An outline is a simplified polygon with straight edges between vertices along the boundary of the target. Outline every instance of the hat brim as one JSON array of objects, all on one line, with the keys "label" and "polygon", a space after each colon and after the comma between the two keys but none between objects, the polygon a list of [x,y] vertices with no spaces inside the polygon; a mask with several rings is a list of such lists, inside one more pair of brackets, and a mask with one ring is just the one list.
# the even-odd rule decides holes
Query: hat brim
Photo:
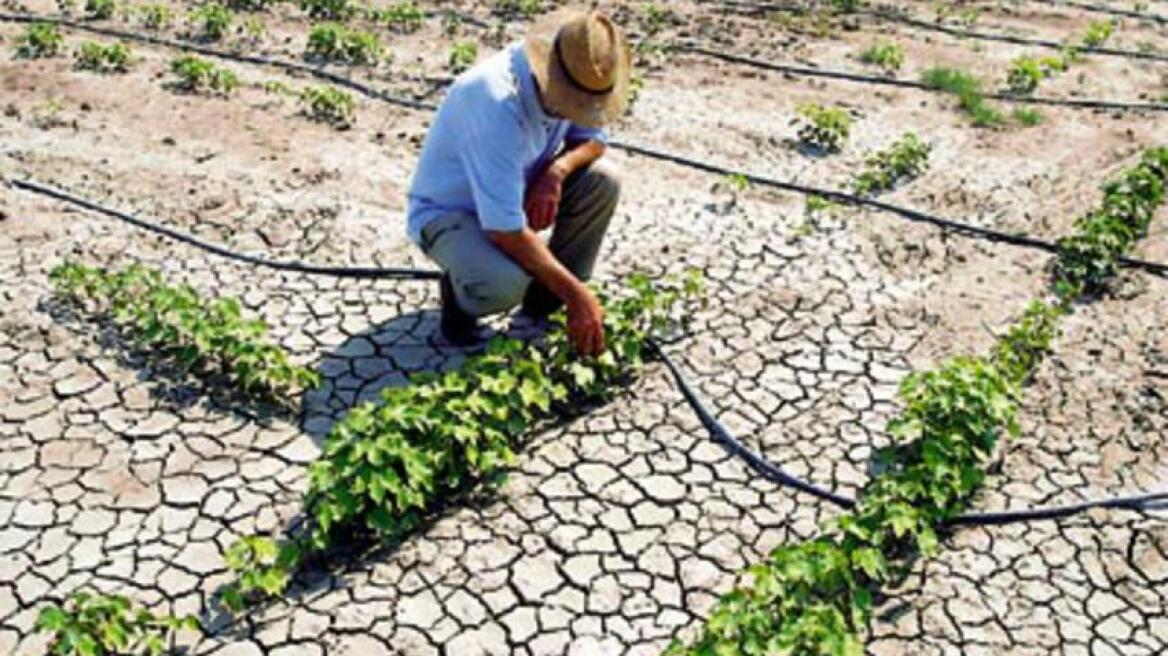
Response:
[{"label": "hat brim", "polygon": [[577,88],[569,78],[554,53],[555,38],[564,23],[586,12],[572,8],[563,8],[541,18],[531,27],[525,40],[525,50],[532,72],[540,86],[542,101],[546,108],[576,124],[586,127],[598,128],[611,123],[623,113],[627,102],[631,68],[631,52],[623,32],[618,30],[618,56],[613,87],[608,93],[597,95]]}]

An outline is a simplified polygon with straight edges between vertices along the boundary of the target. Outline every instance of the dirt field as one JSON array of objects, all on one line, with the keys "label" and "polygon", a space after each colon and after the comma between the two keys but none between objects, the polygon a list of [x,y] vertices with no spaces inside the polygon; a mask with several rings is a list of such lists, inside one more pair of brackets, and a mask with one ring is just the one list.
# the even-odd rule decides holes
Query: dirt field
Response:
[{"label": "dirt field", "polygon": [[[230,578],[221,554],[239,535],[278,529],[294,516],[322,435],[351,407],[412,372],[447,367],[460,353],[437,335],[438,286],[428,282],[348,281],[255,269],[162,239],[106,217],[7,186],[0,199],[0,653],[43,654],[50,637],[33,629],[40,606],[83,586],[126,595],[155,610],[203,617],[209,631],[180,633],[178,644],[193,654],[650,654],[692,634],[741,570],[780,544],[813,536],[835,509],[761,480],[710,440],[661,367],[652,364],[625,396],[582,418],[532,437],[505,485],[480,502],[454,507],[402,545],[298,578],[289,596],[232,624],[208,611],[213,593]],[[641,269],[654,275],[700,266],[709,280],[710,308],[695,319],[696,336],[670,347],[720,418],[753,448],[798,476],[853,495],[864,483],[903,375],[952,355],[980,351],[1048,285],[1048,254],[956,235],[873,210],[844,209],[808,219],[804,197],[755,185],[736,193],[718,176],[614,149],[606,156],[623,170],[623,196],[597,275],[604,282]],[[275,80],[296,89],[316,81],[275,68],[224,62],[243,83],[229,98],[179,93],[168,87],[173,48],[133,43],[136,62],[127,74],[75,71],[69,52],[92,33],[64,28],[66,54],[38,60],[11,56],[24,25],[0,21],[0,176],[45,182],[246,252],[339,265],[430,266],[404,235],[404,197],[430,114],[359,96],[352,130],[307,121],[294,100],[263,88]],[[692,54],[642,55],[643,92],[612,135],[745,171],[822,187],[845,189],[867,155],[911,129],[933,145],[929,170],[880,199],[1005,232],[1057,239],[1098,199],[1098,185],[1147,146],[1168,144],[1168,113],[1039,107],[1046,120],[1035,127],[974,128],[947,94],[775,73]],[[1168,515],[1096,512],[1057,522],[957,530],[881,601],[865,639],[870,654],[1164,654],[1168,646]],[[1168,281],[1127,270],[1114,296],[1077,306],[1025,396],[1022,432],[974,505],[978,510],[1013,508],[1164,489],[1168,480]],[[324,388],[304,395],[298,416],[270,415],[235,406],[196,384],[168,379],[101,327],[57,312],[47,272],[67,257],[111,267],[140,261],[210,294],[235,296],[272,326],[274,338],[326,378]],[[1049,50],[965,39],[861,15],[828,18],[822,35],[806,22],[724,11],[715,3],[668,2],[676,17],[653,42],[683,41],[772,61],[872,73],[857,54],[880,37],[904,46],[906,81],[933,65],[963,66],[996,87],[1014,57]],[[524,33],[526,19],[493,13],[489,4],[422,2],[478,17],[447,34],[439,15],[408,35],[371,24],[393,53],[393,64],[329,69],[401,95],[439,102],[452,41],[475,41],[481,58]],[[1043,96],[1168,102],[1168,63],[1089,55],[1041,86]],[[1044,2],[982,4],[977,30],[1069,40],[1102,15]],[[267,31],[255,40],[235,33],[214,47],[301,61],[310,20],[291,3],[255,13]],[[793,145],[796,106],[808,102],[843,105],[856,116],[851,138],[839,155],[809,156]],[[1108,46],[1168,52],[1168,24],[1121,19]],[[1168,263],[1163,210],[1135,256]],[[639,39],[644,36],[644,3],[602,2]],[[137,16],[90,22],[147,34]],[[3,9],[56,15],[56,3],[38,0]],[[932,19],[933,4],[900,2],[913,15]],[[180,39],[186,26],[179,20],[161,33]]]}]

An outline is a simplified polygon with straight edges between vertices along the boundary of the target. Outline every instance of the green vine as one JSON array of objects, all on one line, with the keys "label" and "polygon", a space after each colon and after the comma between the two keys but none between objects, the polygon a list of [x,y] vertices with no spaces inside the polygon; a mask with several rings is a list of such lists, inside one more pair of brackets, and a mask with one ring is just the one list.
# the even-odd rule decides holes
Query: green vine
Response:
[{"label": "green vine", "polygon": [[778,547],[766,562],[747,568],[742,585],[721,598],[693,644],[674,641],[666,652],[673,655],[750,654],[788,654],[802,656],[857,656],[864,651],[859,635],[869,619],[874,596],[881,586],[906,570],[914,554],[929,556],[938,550],[938,532],[966,507],[985,477],[984,466],[1003,437],[1018,433],[1017,414],[1022,387],[1049,349],[1057,331],[1057,323],[1077,297],[1115,271],[1115,261],[1145,230],[1155,208],[1164,200],[1164,180],[1168,173],[1168,148],[1146,150],[1141,162],[1104,186],[1103,207],[1076,224],[1077,233],[1065,240],[1056,266],[1055,303],[1035,301],[985,356],[956,356],[930,371],[909,374],[898,391],[903,410],[886,427],[895,444],[876,453],[877,473],[862,490],[855,507],[828,524],[820,536],[808,542]]},{"label": "green vine", "polygon": [[143,609],[135,609],[128,598],[118,595],[106,595],[77,592],[63,605],[51,604],[41,609],[36,623],[38,630],[54,633],[49,652],[57,655],[100,656],[119,654],[143,654],[158,655],[166,652],[168,636],[181,629],[199,630],[198,621],[193,616],[177,617],[166,615],[155,615]]},{"label": "green vine", "polygon": [[493,483],[501,479],[504,469],[513,463],[518,441],[539,423],[577,412],[584,405],[606,399],[641,366],[645,339],[675,323],[678,304],[699,294],[701,283],[696,274],[681,281],[655,285],[639,274],[628,279],[630,293],[620,298],[599,296],[604,307],[607,350],[598,357],[577,360],[566,336],[563,313],[553,316],[553,329],[535,344],[499,337],[490,342],[483,353],[468,358],[458,371],[414,376],[410,385],[383,390],[380,400],[355,407],[326,435],[321,459],[312,464],[303,503],[308,520],[302,534],[281,540],[258,536],[247,536],[230,547],[227,564],[238,576],[221,593],[224,606],[236,612],[258,597],[279,595],[305,557],[322,553],[340,541],[356,537],[394,544],[416,529],[442,500],[465,493],[479,482]]},{"label": "green vine", "polygon": [[264,339],[268,326],[262,321],[243,318],[239,302],[232,298],[202,299],[189,285],[173,286],[165,283],[160,273],[137,265],[113,272],[74,263],[65,263],[53,269],[49,276],[60,295],[69,303],[111,317],[142,349],[159,352],[188,371],[204,375],[222,371],[245,392],[279,399],[298,389],[316,387],[320,376],[309,369],[291,364],[285,351]]}]

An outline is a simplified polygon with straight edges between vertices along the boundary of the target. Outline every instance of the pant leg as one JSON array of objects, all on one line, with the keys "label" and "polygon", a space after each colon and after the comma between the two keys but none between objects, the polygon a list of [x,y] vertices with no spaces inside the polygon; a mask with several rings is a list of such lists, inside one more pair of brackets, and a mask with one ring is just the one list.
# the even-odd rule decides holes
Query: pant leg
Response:
[{"label": "pant leg", "polygon": [[433,220],[423,227],[421,245],[423,252],[450,276],[457,303],[464,311],[475,316],[482,316],[507,311],[520,303],[531,281],[531,277],[490,241],[476,218],[468,214],[450,214]]},{"label": "pant leg", "polygon": [[[590,279],[604,237],[620,197],[620,183],[613,166],[598,159],[587,167],[570,175],[565,181],[560,205],[548,246],[560,262],[580,279],[586,281]],[[559,307],[561,301],[538,283],[532,283],[524,299],[525,306],[540,312],[549,312]]]}]

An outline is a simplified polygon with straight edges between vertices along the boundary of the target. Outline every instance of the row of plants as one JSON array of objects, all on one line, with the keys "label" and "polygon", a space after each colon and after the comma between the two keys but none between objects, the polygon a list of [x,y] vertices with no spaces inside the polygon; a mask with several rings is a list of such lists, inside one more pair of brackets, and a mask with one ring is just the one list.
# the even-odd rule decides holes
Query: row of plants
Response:
[{"label": "row of plants", "polygon": [[351,30],[340,23],[326,22],[315,25],[310,29],[306,51],[308,57],[328,61],[338,61],[356,64],[376,64],[385,57],[385,49],[376,34],[358,30]]},{"label": "row of plants", "polygon": [[567,340],[563,312],[553,315],[550,332],[535,342],[495,337],[482,353],[468,357],[458,370],[414,376],[409,385],[385,389],[378,400],[357,406],[332,428],[324,440],[321,458],[310,467],[308,487],[301,502],[306,520],[297,534],[278,538],[257,535],[242,538],[230,547],[225,561],[237,578],[220,592],[224,606],[236,612],[261,598],[282,594],[292,576],[308,558],[321,557],[335,544],[373,541],[392,544],[407,536],[426,520],[440,504],[474,489],[475,485],[497,483],[514,458],[518,442],[538,424],[580,412],[583,407],[609,398],[617,387],[628,382],[641,365],[646,339],[671,327],[681,315],[681,305],[699,296],[702,280],[693,273],[683,279],[654,283],[640,274],[628,278],[627,292],[619,298],[601,294],[607,349],[599,357],[577,358]]},{"label": "row of plants", "polygon": [[[985,97],[980,80],[968,72],[959,69],[944,67],[932,67],[922,73],[922,82],[929,88],[949,92],[957,98],[959,108],[970,116],[973,124],[978,127],[997,127],[1005,124],[1008,118],[1001,111],[990,104]],[[1014,110],[1012,117],[1016,122],[1025,126],[1032,126],[1041,123],[1043,119],[1042,115],[1031,107],[1020,107]]]},{"label": "row of plants", "polygon": [[224,374],[246,394],[258,395],[279,401],[299,390],[316,387],[320,382],[319,375],[311,370],[291,363],[287,352],[265,338],[269,327],[261,320],[244,318],[239,301],[231,297],[203,298],[189,285],[168,285],[159,273],[136,264],[115,272],[67,261],[50,271],[50,278],[60,298],[73,307],[91,315],[109,318],[139,349],[178,365],[185,372],[203,377]]},{"label": "row of plants", "polygon": [[40,610],[36,623],[37,629],[53,634],[48,652],[62,656],[102,656],[122,654],[147,654],[155,656],[170,652],[173,635],[180,630],[200,630],[197,619],[192,616],[177,617],[169,614],[155,614],[136,606],[125,596],[78,591],[62,604],[50,603]]},{"label": "row of plants", "polygon": [[1023,55],[1012,61],[1007,73],[1006,87],[1014,94],[1023,95],[1031,94],[1038,88],[1042,81],[1069,69],[1072,64],[1081,60],[1080,47],[1095,48],[1102,46],[1112,36],[1113,24],[1106,20],[1098,20],[1091,23],[1079,42],[1079,46],[1071,45],[1063,48],[1058,55],[1038,56]]},{"label": "row of plants", "polygon": [[[1065,240],[1054,268],[1053,301],[1034,301],[1019,320],[982,356],[956,356],[933,370],[907,375],[898,392],[902,411],[888,423],[887,432],[894,444],[876,453],[873,478],[863,487],[855,507],[825,525],[821,534],[810,541],[778,547],[765,562],[747,568],[739,586],[721,598],[695,640],[688,645],[675,640],[667,654],[781,654],[851,656],[864,653],[860,633],[866,626],[881,585],[904,576],[914,557],[935,554],[945,525],[965,509],[985,477],[984,467],[1001,440],[1018,432],[1017,414],[1021,390],[1056,337],[1057,322],[1083,294],[1098,287],[1115,269],[1114,261],[1144,233],[1153,210],[1163,201],[1168,168],[1168,148],[1147,149],[1139,163],[1104,185],[1101,206],[1076,224],[1075,234]],[[1099,269],[1082,264],[1102,259],[1111,264]],[[1085,239],[1093,245],[1080,248]]]}]

